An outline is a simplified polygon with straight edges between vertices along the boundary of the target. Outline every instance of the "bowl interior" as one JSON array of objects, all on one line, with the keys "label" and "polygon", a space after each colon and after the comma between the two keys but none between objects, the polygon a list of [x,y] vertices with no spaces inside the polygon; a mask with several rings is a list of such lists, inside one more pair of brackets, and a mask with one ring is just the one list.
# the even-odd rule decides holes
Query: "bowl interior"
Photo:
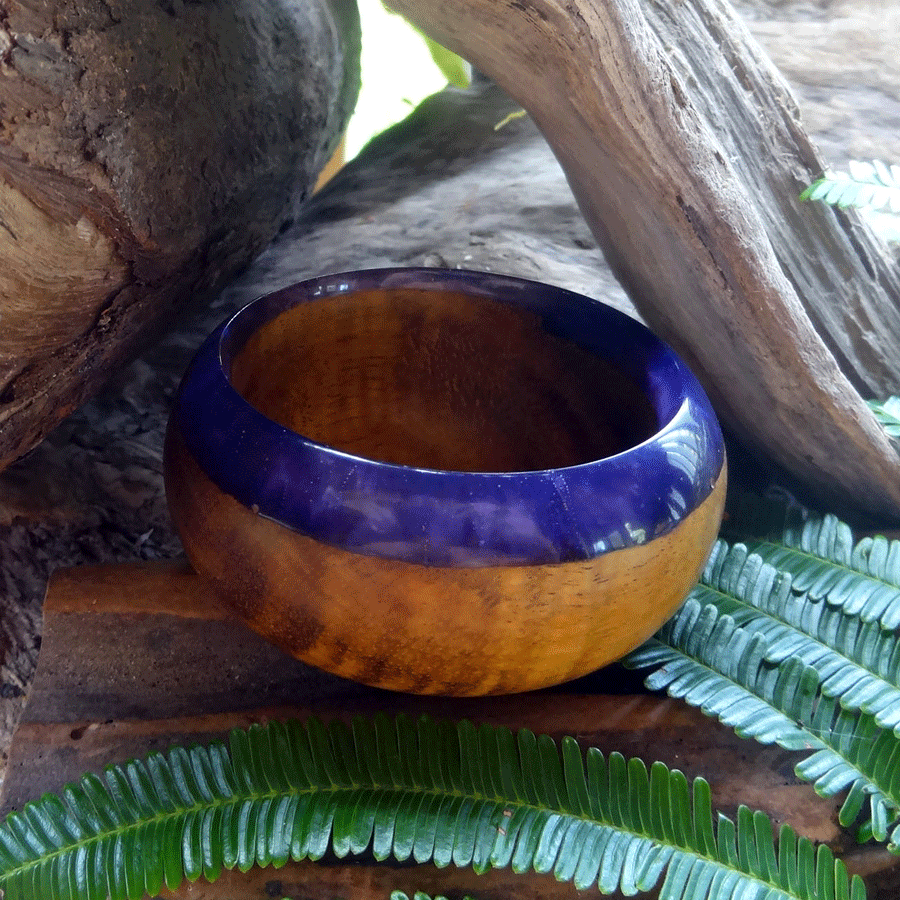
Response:
[{"label": "bowl interior", "polygon": [[451,291],[397,289],[366,291],[301,303],[275,317],[255,331],[233,361],[230,380],[237,391],[265,416],[311,440],[361,457],[419,468],[469,472],[522,472],[578,465],[618,453],[651,437],[658,428],[651,402],[627,374],[575,344],[545,332],[539,315],[510,305]]},{"label": "bowl interior", "polygon": [[362,291],[298,303],[257,328],[233,359],[230,376],[234,389],[265,416],[313,441],[365,458],[420,468],[470,472],[516,472],[568,467],[614,455],[646,440],[658,430],[657,417],[648,398],[631,377],[606,360],[545,330],[541,316],[516,306],[448,290],[399,289]]}]

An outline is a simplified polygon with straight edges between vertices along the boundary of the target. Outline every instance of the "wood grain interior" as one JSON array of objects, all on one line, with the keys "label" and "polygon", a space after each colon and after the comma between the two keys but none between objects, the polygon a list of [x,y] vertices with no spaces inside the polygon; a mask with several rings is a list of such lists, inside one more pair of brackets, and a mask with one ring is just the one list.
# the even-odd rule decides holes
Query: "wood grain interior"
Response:
[{"label": "wood grain interior", "polygon": [[238,391],[266,416],[315,441],[368,458],[424,468],[463,471],[527,471],[576,465],[618,453],[652,436],[658,424],[648,399],[624,373],[573,343],[545,332],[540,316],[497,302],[456,293],[405,289],[363,292],[301,304],[273,319],[254,334],[234,360],[230,379]]}]

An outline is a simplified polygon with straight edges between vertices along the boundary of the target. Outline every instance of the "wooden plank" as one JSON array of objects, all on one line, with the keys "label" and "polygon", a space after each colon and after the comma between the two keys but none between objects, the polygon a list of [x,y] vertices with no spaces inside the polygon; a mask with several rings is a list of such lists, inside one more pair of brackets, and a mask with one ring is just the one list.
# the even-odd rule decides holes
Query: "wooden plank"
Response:
[{"label": "wooden plank", "polygon": [[[262,641],[224,613],[193,573],[182,564],[155,563],[65,570],[53,576],[45,605],[44,639],[32,693],[11,749],[8,773],[0,803],[4,813],[87,772],[177,744],[207,743],[225,737],[230,729],[277,718],[348,718],[377,711],[470,720],[559,735],[573,734],[582,745],[668,763],[691,777],[701,774],[710,781],[716,806],[732,816],[740,803],[766,810],[777,823],[790,822],[800,833],[848,852],[853,868],[865,874],[875,900],[898,897],[900,887],[897,859],[876,848],[851,852],[851,844],[836,822],[836,803],[823,800],[792,774],[798,755],[746,741],[682,703],[646,694],[590,694],[591,682],[581,682],[575,691],[552,691],[485,699],[422,698],[371,690],[310,669]],[[573,889],[545,877],[492,873],[486,880],[456,869],[407,872],[406,866],[327,860],[323,863],[229,874],[210,886],[200,882],[163,896],[225,900],[278,896],[314,900],[384,900],[393,888],[508,898],[569,897]],[[596,683],[609,690],[614,671]]]}]

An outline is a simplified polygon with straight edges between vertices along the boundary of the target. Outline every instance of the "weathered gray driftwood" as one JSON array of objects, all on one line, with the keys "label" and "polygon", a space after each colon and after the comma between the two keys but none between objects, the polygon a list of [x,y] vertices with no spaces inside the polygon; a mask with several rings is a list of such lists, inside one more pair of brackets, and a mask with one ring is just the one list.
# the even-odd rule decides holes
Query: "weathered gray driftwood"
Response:
[{"label": "weathered gray driftwood", "polygon": [[801,125],[790,91],[730,5],[715,0],[528,0],[392,0],[393,6],[505,87],[532,115],[561,162],[581,208],[608,259],[645,319],[678,348],[701,374],[721,414],[739,435],[792,470],[824,497],[839,497],[885,515],[900,516],[900,459],[859,394],[883,395],[900,387],[900,272],[858,218],[798,205],[797,194],[824,168]]},{"label": "weathered gray driftwood", "polygon": [[188,4],[163,0],[85,0],[76,4],[55,0],[1,0],[0,5],[0,421],[0,469],[26,450],[100,385],[113,369],[142,349],[172,309],[191,297],[207,295],[246,264],[295,213],[343,130],[357,93],[359,27],[353,0],[217,0]]}]

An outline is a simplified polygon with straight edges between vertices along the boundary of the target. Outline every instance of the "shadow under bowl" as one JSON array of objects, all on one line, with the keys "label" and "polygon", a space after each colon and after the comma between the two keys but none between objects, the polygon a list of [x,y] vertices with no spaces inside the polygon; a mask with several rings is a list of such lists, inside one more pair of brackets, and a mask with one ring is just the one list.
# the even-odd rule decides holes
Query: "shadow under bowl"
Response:
[{"label": "shadow under bowl", "polygon": [[613,662],[643,642],[670,618],[698,578],[721,523],[727,469],[721,432],[706,395],[683,362],[643,325],[594,300],[547,285],[492,274],[428,269],[380,269],[313,279],[258,299],[221,325],[202,346],[183,380],[169,421],[164,470],[170,509],[191,563],[247,626],[308,664],[374,686],[416,693],[470,695],[518,692],[561,683]]}]

